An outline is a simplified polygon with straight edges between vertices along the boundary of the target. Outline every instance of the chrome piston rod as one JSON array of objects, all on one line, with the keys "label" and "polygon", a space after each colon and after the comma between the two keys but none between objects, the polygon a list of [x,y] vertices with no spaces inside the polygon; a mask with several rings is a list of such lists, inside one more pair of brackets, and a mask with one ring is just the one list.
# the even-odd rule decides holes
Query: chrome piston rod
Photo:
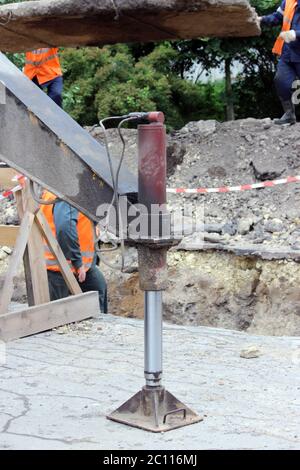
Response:
[{"label": "chrome piston rod", "polygon": [[145,315],[144,326],[145,348],[145,373],[146,385],[150,387],[156,387],[161,386],[162,372],[162,291],[145,291]]}]

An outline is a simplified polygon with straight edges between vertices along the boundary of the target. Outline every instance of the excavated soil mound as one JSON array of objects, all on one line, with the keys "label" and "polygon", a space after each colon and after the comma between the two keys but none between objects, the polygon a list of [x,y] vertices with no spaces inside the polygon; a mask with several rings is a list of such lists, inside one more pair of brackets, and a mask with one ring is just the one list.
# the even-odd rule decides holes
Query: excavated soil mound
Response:
[{"label": "excavated soil mound", "polygon": [[[195,205],[204,204],[204,236],[207,250],[191,249],[191,241],[195,245],[203,239],[203,234],[196,233],[182,241],[181,250],[169,253],[170,286],[164,297],[165,319],[180,324],[206,325],[236,329],[261,334],[300,335],[300,265],[300,183],[293,184],[242,192],[201,195],[168,195],[170,209],[175,209],[190,201]],[[276,127],[269,119],[261,120],[249,119],[222,124],[214,121],[203,121],[191,123],[169,136],[168,151],[168,186],[185,188],[231,186],[255,183],[300,174],[300,124],[284,129]],[[101,264],[109,285],[110,311],[118,315],[142,317],[143,313],[143,296],[138,287],[138,274],[124,274],[110,269]],[[136,130],[124,130],[127,144],[125,162],[136,173],[137,163]],[[0,204],[0,223],[10,223],[14,216],[13,201]],[[109,130],[108,135],[113,155],[121,154],[121,144],[115,130]],[[130,247],[127,251],[126,262],[129,267],[136,266],[136,252]],[[103,140],[102,129],[96,128],[92,133],[96,139]],[[2,251],[0,266],[7,263],[8,254]],[[241,256],[243,249],[247,255]]]}]

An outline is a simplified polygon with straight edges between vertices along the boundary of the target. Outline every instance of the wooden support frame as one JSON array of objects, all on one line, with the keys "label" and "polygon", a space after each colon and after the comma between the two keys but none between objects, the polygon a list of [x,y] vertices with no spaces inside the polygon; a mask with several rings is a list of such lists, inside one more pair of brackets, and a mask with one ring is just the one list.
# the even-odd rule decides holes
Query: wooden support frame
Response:
[{"label": "wooden support frame", "polygon": [[[37,305],[51,301],[50,300],[47,273],[44,256],[43,240],[43,236],[36,224],[35,215],[39,211],[39,207],[35,202],[31,196],[28,182],[22,190],[17,192],[15,196],[19,218],[22,221],[26,213],[33,214],[34,218],[32,227],[27,242],[26,249],[22,255],[24,264],[26,284],[29,306]],[[0,308],[0,315],[5,312]]]},{"label": "wooden support frame", "polygon": [[1,293],[0,304],[0,315],[4,314],[8,309],[9,304],[13,293],[13,284],[14,278],[17,274],[18,268],[20,264],[24,254],[33,223],[34,219],[34,215],[28,212],[27,211],[24,215],[20,228],[20,235],[18,238],[9,266],[5,279]]},{"label": "wooden support frame", "polygon": [[0,339],[6,342],[42,332],[64,325],[94,317],[99,313],[99,300],[97,292],[89,292],[87,293],[78,295],[36,306],[5,314],[0,316]]},{"label": "wooden support frame", "polygon": [[[30,194],[29,182],[23,188],[15,194],[18,212],[21,222],[20,227],[9,228],[1,232],[3,238],[15,237],[14,249],[0,295],[0,340],[9,341],[70,323],[93,317],[100,312],[98,292],[83,293],[47,221]],[[45,239],[61,270],[63,276],[72,296],[55,302],[50,302],[46,265],[44,255],[44,239]],[[7,314],[12,295],[14,279],[23,260],[24,264],[26,284],[28,297],[29,308]],[[13,241],[5,244],[12,245]]]}]

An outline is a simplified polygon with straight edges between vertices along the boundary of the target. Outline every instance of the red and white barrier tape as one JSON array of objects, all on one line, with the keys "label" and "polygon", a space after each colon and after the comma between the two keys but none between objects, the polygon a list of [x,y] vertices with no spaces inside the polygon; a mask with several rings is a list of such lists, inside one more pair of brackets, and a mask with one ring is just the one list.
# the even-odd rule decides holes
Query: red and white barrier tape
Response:
[{"label": "red and white barrier tape", "polygon": [[7,190],[1,193],[0,196],[0,201],[4,200],[8,198],[16,192],[20,190],[22,190],[23,186],[21,185],[19,185],[9,190]]},{"label": "red and white barrier tape", "polygon": [[[283,179],[276,180],[250,184],[241,185],[237,186],[227,186],[215,188],[198,188],[194,189],[182,188],[167,188],[167,193],[172,194],[197,194],[220,193],[239,192],[244,191],[263,188],[269,188],[281,185],[300,182],[300,175],[298,176],[290,176]],[[3,192],[0,196],[0,201],[10,197],[14,193],[23,188],[24,181],[26,180],[26,177],[22,175],[17,175],[11,180],[22,182],[19,185],[9,190]]]},{"label": "red and white barrier tape", "polygon": [[278,185],[282,185],[290,183],[295,183],[300,182],[300,176],[290,176],[283,179],[262,182],[260,183],[248,184],[230,187],[231,186],[227,186],[216,188],[198,188],[194,189],[178,188],[168,188],[166,193],[173,194],[196,194],[219,193],[224,193],[244,191],[262,188],[267,188],[274,187]]},{"label": "red and white barrier tape", "polygon": [[17,175],[11,179],[13,180],[11,181],[17,181],[21,183],[11,189],[5,191],[0,194],[0,202],[3,200],[7,199],[11,196],[18,191],[23,189],[24,182],[26,178],[22,175]]}]

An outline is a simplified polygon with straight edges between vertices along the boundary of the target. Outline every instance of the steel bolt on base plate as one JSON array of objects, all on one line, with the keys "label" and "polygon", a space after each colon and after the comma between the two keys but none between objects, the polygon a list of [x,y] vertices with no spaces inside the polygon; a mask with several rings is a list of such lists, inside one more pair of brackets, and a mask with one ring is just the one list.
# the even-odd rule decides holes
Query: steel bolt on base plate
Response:
[{"label": "steel bolt on base plate", "polygon": [[107,417],[107,419],[134,427],[146,430],[152,432],[164,432],[203,421],[203,418],[199,416],[193,411],[181,402],[169,392],[162,387],[149,387],[145,387],[122,405],[115,411]]}]

